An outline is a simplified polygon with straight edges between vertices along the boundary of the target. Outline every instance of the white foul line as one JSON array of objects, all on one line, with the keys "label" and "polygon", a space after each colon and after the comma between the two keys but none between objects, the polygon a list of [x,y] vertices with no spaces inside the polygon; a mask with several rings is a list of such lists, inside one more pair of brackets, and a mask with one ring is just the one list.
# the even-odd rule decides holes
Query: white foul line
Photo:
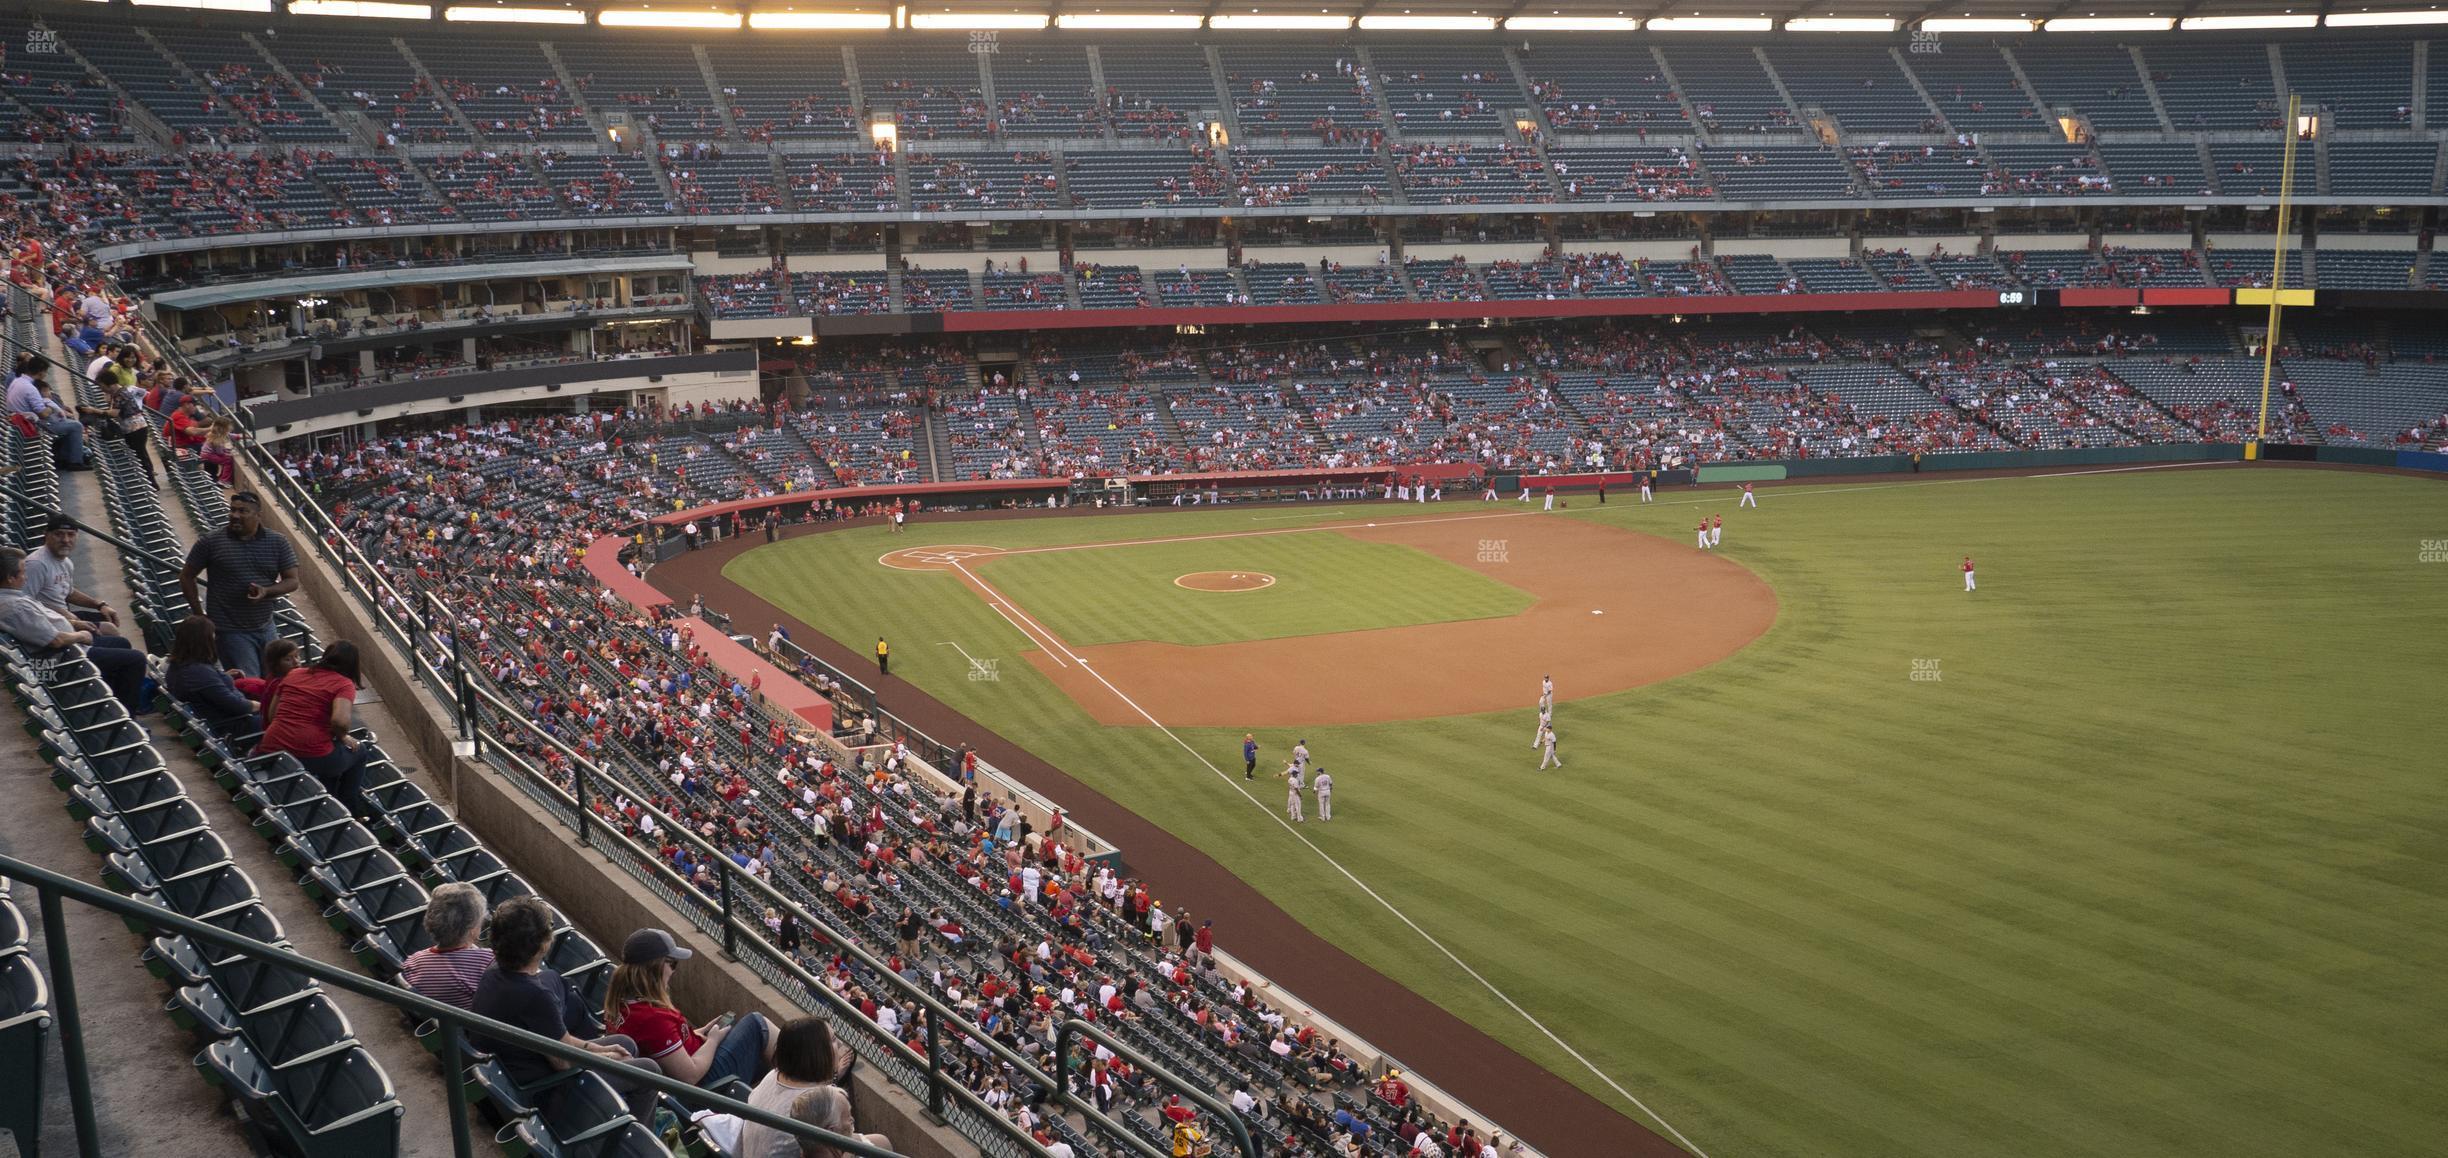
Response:
[{"label": "white foul line", "polygon": [[959,644],[953,641],[944,641],[938,646],[952,646],[963,655],[965,661],[974,667],[978,661],[972,656]]},{"label": "white foul line", "polygon": [[[1308,839],[1274,808],[1259,800],[1063,644],[1040,624],[1034,634],[1020,622],[1037,623],[956,559],[950,565],[988,594],[990,604],[1034,641],[1040,632],[1053,647],[1058,664],[1067,655],[1122,702],[1244,798],[1452,962],[1578,1063],[1649,1117],[1696,1158],[1707,1158],[1706,1153],[1663,1117],[1583,1055],[1345,866]],[[2020,479],[2070,477],[2218,464],[2204,461],[2051,473],[1835,486],[1826,488],[1777,492],[1783,497]],[[1373,524],[1333,525],[1027,549],[1004,553],[1017,554],[1196,541],[1344,529]],[[1525,516],[1539,511],[1511,511],[1499,513],[1431,519],[1404,519],[1404,523],[1431,523]],[[1729,493],[1721,497],[1670,500],[1665,506],[1738,500],[1739,496]]]},{"label": "white foul line", "polygon": [[[1696,1158],[1707,1158],[1706,1153],[1642,1101],[1554,1032],[1340,862],[1311,841],[1274,809],[1254,796],[1079,657],[1039,624],[1037,630],[1122,702],[1253,805],[1490,992],[1526,1022],[1659,1125]],[[1002,600],[1000,593],[956,560],[952,565],[997,600]],[[1021,620],[1037,623],[1016,605],[1003,601]],[[1476,518],[1512,517],[1533,512],[1512,512],[1505,516],[1471,516]]]},{"label": "white foul line", "polygon": [[[986,594],[988,605],[1034,644],[1039,642],[1037,635],[1012,616],[1017,609],[1011,606],[993,589],[966,569],[965,565],[956,560],[952,562],[953,568],[979,587]],[[1048,649],[1048,653],[1060,667],[1068,668],[1071,664],[1063,659],[1068,649],[1060,649],[1059,641],[1054,641],[1056,649]]]}]

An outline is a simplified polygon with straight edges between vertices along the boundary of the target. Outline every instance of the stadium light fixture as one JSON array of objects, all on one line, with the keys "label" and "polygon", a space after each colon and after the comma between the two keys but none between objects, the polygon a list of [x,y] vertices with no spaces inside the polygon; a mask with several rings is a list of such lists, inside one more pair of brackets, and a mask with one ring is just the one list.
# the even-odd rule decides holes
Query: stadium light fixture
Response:
[{"label": "stadium light fixture", "polygon": [[1655,31],[1747,32],[1764,32],[1772,30],[1773,22],[1769,17],[1661,17],[1650,19],[1647,24],[1648,29]]},{"label": "stadium light fixture", "polygon": [[1194,30],[1202,26],[1204,18],[1194,13],[1165,14],[1094,13],[1066,13],[1055,17],[1056,26],[1065,29],[1100,30]]},{"label": "stadium light fixture", "polygon": [[2380,26],[2448,24],[2448,11],[2372,11],[2353,13],[2333,13],[2325,17],[2327,27],[2375,27]]},{"label": "stadium light fixture", "polygon": [[1892,33],[1899,27],[1899,20],[1892,18],[1805,17],[1786,20],[1784,30],[1791,32],[1872,33]]},{"label": "stadium light fixture", "polygon": [[825,12],[750,12],[747,19],[749,28],[760,30],[882,30],[892,27],[892,16],[887,13]]},{"label": "stadium light fixture", "polygon": [[2029,19],[2009,18],[1932,18],[1921,21],[1919,28],[1923,31],[1940,34],[1951,33],[1976,34],[2001,33],[2029,33],[2035,29],[2035,21]]},{"label": "stadium light fixture", "polygon": [[271,9],[270,0],[133,0],[137,6],[259,13],[268,13]]},{"label": "stadium light fixture", "polygon": [[1046,28],[1050,18],[1046,13],[982,13],[925,12],[910,14],[910,28],[924,30],[961,30],[974,31],[1033,30]]},{"label": "stadium light fixture", "polygon": [[1219,14],[1209,18],[1208,27],[1220,30],[1284,30],[1329,31],[1347,30],[1353,19],[1347,15],[1325,14],[1271,14],[1254,12],[1246,14]]},{"label": "stadium light fixture", "polygon": [[1503,24],[1508,31],[1538,32],[1621,31],[1635,31],[1641,27],[1641,22],[1636,18],[1613,17],[1583,17],[1553,15],[1549,16],[1516,16],[1507,18]]},{"label": "stadium light fixture", "polygon": [[1412,31],[1487,31],[1496,28],[1495,17],[1458,16],[1368,15],[1358,19],[1358,26],[1364,30]]},{"label": "stadium light fixture", "polygon": [[2314,27],[2318,22],[2318,15],[2308,13],[2300,15],[2282,14],[2189,17],[2179,21],[2179,28],[2188,31],[2289,29]]},{"label": "stadium light fixture", "polygon": [[597,13],[597,23],[606,27],[685,29],[738,29],[742,23],[742,16],[738,12],[701,10],[607,9]]},{"label": "stadium light fixture", "polygon": [[2175,20],[2171,17],[2078,17],[2050,19],[2044,22],[2045,31],[2053,32],[2141,32],[2166,31],[2174,28]]},{"label": "stadium light fixture", "polygon": [[388,2],[384,0],[290,0],[288,11],[292,15],[327,16],[385,19],[429,20],[434,12],[430,5]]},{"label": "stadium light fixture", "polygon": [[577,9],[514,7],[455,6],[444,9],[444,20],[455,22],[550,24],[562,25],[582,25],[586,23],[586,13]]}]

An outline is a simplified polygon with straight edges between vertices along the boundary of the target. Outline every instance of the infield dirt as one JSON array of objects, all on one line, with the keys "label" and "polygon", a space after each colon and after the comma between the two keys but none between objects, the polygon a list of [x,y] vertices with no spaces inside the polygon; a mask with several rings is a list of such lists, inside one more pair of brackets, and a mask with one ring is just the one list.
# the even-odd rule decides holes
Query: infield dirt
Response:
[{"label": "infield dirt", "polygon": [[[1736,563],[1676,542],[1575,519],[1526,514],[1483,519],[1407,520],[1300,531],[1408,546],[1532,594],[1538,602],[1521,615],[1201,646],[1145,642],[1072,647],[994,587],[994,554],[952,566],[981,597],[999,604],[1038,644],[1025,658],[1104,725],[1145,726],[1150,716],[1168,726],[1248,728],[1387,722],[1508,710],[1534,704],[1541,676],[1553,675],[1559,700],[1589,698],[1672,678],[1726,658],[1765,632],[1775,621],[1777,604],[1770,586]],[[1127,551],[1127,542],[1076,548]]]}]

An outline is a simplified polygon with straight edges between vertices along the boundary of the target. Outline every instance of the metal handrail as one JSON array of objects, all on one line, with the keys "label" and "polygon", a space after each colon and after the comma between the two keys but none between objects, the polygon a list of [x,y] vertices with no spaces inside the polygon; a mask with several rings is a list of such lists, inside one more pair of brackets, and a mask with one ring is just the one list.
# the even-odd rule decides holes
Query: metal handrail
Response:
[{"label": "metal handrail", "polygon": [[[1143,1053],[1090,1022],[1077,1018],[1068,1018],[1058,1027],[1055,1052],[1057,1058],[1067,1057],[1073,1036],[1084,1036],[1115,1052],[1136,1067],[1144,1070],[1156,1068],[1154,1063]],[[1259,1148],[1239,1114],[1204,1090],[1193,1088],[1184,1091],[1191,1099],[1228,1127],[1244,1158],[1260,1158]],[[1094,1105],[1093,1100],[1077,1096],[1065,1088],[1055,1095],[1059,1102],[1098,1122],[1128,1141],[1143,1154],[1156,1158],[1169,1158],[1152,1145],[1132,1134]]]},{"label": "metal handrail", "polygon": [[898,1152],[835,1133],[663,1075],[626,1064],[316,960],[97,887],[0,854],[0,876],[31,885],[39,896],[62,1025],[63,1044],[79,1043],[69,1057],[72,1098],[80,1098],[75,1117],[81,1152],[91,1158],[99,1156],[83,1053],[67,932],[60,902],[61,897],[253,959],[278,964],[330,985],[444,1024],[442,1044],[451,1112],[454,1152],[458,1158],[471,1156],[461,1035],[467,1032],[534,1052],[578,1068],[610,1073],[623,1080],[802,1139],[810,1139],[868,1158],[901,1158]]},{"label": "metal handrail", "polygon": [[[409,675],[457,693],[444,703],[462,729],[498,759],[523,766],[530,782],[540,782],[572,810],[571,824],[582,847],[599,838],[584,796],[589,776],[627,797],[628,788],[592,760],[528,720],[522,710],[467,677],[464,663],[445,674],[422,652],[433,625],[363,554],[315,499],[264,446],[251,437],[237,440],[239,447],[292,511],[304,520],[336,564],[344,582],[409,656]],[[1022,1076],[1049,1090],[1061,1089],[1060,1054],[1053,1075],[984,1031],[975,1022],[890,968],[858,941],[764,880],[744,873],[723,853],[684,824],[641,800],[632,805],[656,822],[659,831],[707,857],[720,883],[719,897],[709,898],[616,830],[612,838],[716,914],[726,953],[736,959],[742,938],[808,991],[854,1016],[857,1025],[890,1052],[914,1053],[834,994],[824,981],[763,939],[758,923],[739,920],[730,901],[745,891],[750,901],[787,912],[882,979],[885,986],[915,1003],[924,1015],[928,1046],[924,1057],[930,1109],[939,1112],[947,1098],[960,1102],[1036,1153],[1044,1149],[964,1085],[944,1079],[937,1041],[945,1027],[966,1037]],[[481,720],[480,703],[558,753],[570,764],[572,792],[564,794],[554,778],[520,758]],[[1157,1064],[1139,1067],[1168,1088],[1198,1094],[1198,1086]],[[246,430],[253,430],[243,408],[217,408]]]},{"label": "metal handrail", "polygon": [[46,516],[54,523],[64,523],[111,545],[124,552],[166,569],[177,570],[183,566],[182,561],[172,560],[132,543],[107,530],[101,529],[26,494],[13,475],[0,476],[0,488],[4,488],[10,498],[32,512]]}]

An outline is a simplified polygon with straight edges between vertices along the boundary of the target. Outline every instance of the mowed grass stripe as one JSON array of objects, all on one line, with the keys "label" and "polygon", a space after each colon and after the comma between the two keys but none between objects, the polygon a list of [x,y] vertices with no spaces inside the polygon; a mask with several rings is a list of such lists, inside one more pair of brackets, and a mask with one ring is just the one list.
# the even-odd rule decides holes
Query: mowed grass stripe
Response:
[{"label": "mowed grass stripe", "polygon": [[[1929,1008],[1926,1014],[1891,1008],[1886,1013],[1939,1041],[1973,1041],[2005,1031],[2042,1011],[2021,1008],[2002,1021],[1984,1028],[1979,1012],[1943,997],[1943,986],[1984,986],[1984,977],[2013,977],[2021,953],[2048,948],[2046,940],[2000,947],[2000,955],[1984,958],[1963,954],[1963,946],[1947,938],[1924,940],[1913,934],[1902,934],[1908,943],[1894,943],[1887,935],[1899,931],[1893,924],[1878,930],[1856,931],[1846,939],[1819,942],[1828,955],[1801,967],[1809,971],[1845,969],[1910,987]],[[1727,874],[1711,874],[1702,868],[1720,859],[1711,848],[1670,849],[1657,867],[1662,879],[1643,879],[1629,870],[1622,884],[1642,890],[1643,897],[1714,897],[1736,919],[1712,935],[1717,944],[1755,955],[1767,950],[1751,942],[1775,936],[1766,930],[1801,933],[1800,914],[1778,903],[1795,899],[1783,890],[1767,894],[1744,893]],[[1506,875],[1487,896],[1497,906],[1517,903],[1509,894],[1525,884],[1599,920],[1613,919],[1609,895],[1589,883],[1589,878],[1530,877],[1517,871]],[[2205,1057],[2205,1047],[2223,1047],[2232,1043],[2203,1041],[2163,1030],[2169,1044],[2149,1059],[2152,1069],[2184,1070],[2187,1060]],[[1910,955],[1917,952],[1941,958],[1960,956],[1969,970],[1929,977]],[[1829,1004],[1840,1005],[1823,982],[1805,982],[1820,1013],[1827,1014]],[[2155,1005],[2136,1005],[2118,1012],[2147,1018],[2154,1016]],[[2067,971],[2114,967],[2114,962],[2085,961]],[[2185,986],[2186,971],[2161,971],[2165,979]],[[1591,850],[1560,846],[1555,850],[1569,860]],[[2082,1086],[2075,1069],[2063,1072],[2064,1084]],[[1633,848],[1646,852],[1651,846],[1634,840]],[[1873,949],[1874,940],[1891,940],[1890,944]],[[2268,1049],[2272,1041],[2250,1043]],[[1931,933],[1956,932],[1925,927]]]},{"label": "mowed grass stripe", "polygon": [[[1567,772],[1534,779],[1526,711],[1308,734],[1339,780],[1338,821],[1306,832],[1714,1154],[2215,1154],[2320,1148],[2366,1154],[2430,1154],[2448,1127],[2436,1090],[2448,1075],[2442,923],[2425,919],[2448,889],[2448,791],[2427,770],[2426,648],[2448,625],[2448,567],[2415,564],[2420,539],[2448,537],[2434,483],[2375,476],[2255,470],[2170,472],[1781,495],[1727,515],[1727,554],[1772,582],[1782,603],[1777,627],[1753,647],[1696,675],[1563,707]],[[1201,846],[1357,955],[1605,1098],[1609,1091],[1149,728],[1099,728],[1025,665],[977,685],[948,647],[914,671],[932,690]],[[1018,655],[1019,635],[957,588],[877,590],[873,556],[910,541],[814,538],[787,569],[804,588],[803,616],[863,651],[891,623],[898,671],[920,635],[959,630]],[[951,543],[1023,528],[1040,542],[1248,529],[1246,513],[931,527]],[[1610,507],[1570,513],[1684,541],[1695,508]],[[1220,765],[1234,759],[1235,729],[1183,733]],[[1955,565],[1967,551],[1980,559],[1984,590],[1966,597]],[[1940,683],[1907,680],[1913,658],[1940,659]],[[1296,737],[1260,733],[1273,759]]]}]

